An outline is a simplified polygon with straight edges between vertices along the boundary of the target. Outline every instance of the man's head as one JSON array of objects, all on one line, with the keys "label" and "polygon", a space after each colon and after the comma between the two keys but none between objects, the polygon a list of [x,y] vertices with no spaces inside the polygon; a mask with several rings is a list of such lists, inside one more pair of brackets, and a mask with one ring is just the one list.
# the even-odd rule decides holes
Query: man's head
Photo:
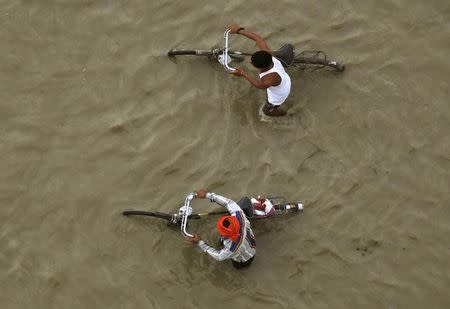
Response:
[{"label": "man's head", "polygon": [[264,69],[269,68],[272,64],[272,54],[266,51],[262,50],[261,50],[252,54],[251,58],[251,62],[256,68],[260,69]]},{"label": "man's head", "polygon": [[222,216],[217,222],[217,229],[221,236],[232,239],[234,241],[235,241],[239,238],[240,226],[238,219],[234,216]]}]

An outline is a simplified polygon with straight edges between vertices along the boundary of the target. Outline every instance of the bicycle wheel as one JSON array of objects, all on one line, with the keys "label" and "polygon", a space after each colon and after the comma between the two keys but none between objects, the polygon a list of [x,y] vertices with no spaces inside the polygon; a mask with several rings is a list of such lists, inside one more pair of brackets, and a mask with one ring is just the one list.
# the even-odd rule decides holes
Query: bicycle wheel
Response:
[{"label": "bicycle wheel", "polygon": [[166,54],[170,57],[173,57],[179,55],[187,55],[206,56],[212,56],[214,53],[214,51],[210,50],[191,50],[173,49],[175,50],[171,50]]},{"label": "bicycle wheel", "polygon": [[[159,212],[148,211],[132,210],[126,210],[121,213],[125,216],[147,216],[154,217],[166,220],[170,222],[171,223],[179,224],[181,221],[181,217],[177,214],[170,214]],[[201,219],[204,215],[210,215],[221,214],[225,212],[209,212],[211,213],[199,214],[193,214],[189,215],[188,219]]]},{"label": "bicycle wheel", "polygon": [[[172,49],[174,50],[170,50],[167,54],[169,57],[173,57],[181,55],[206,56],[216,58],[223,53],[223,51],[218,49],[208,50],[190,50],[176,49]],[[232,50],[231,49],[228,53],[228,54],[233,60],[242,61],[245,59],[245,56],[249,56],[252,54],[251,53]]]},{"label": "bicycle wheel", "polygon": [[132,210],[126,210],[128,211],[124,211],[121,213],[125,216],[133,216],[137,215],[142,216],[147,216],[154,217],[166,220],[170,222],[172,222],[172,219],[173,215],[165,213],[157,212],[146,211]]},{"label": "bicycle wheel", "polygon": [[315,69],[320,69],[326,67],[330,67],[338,71],[339,72],[341,72],[345,70],[345,65],[337,62],[335,61],[331,61],[323,58],[311,57],[296,56],[293,62],[292,66],[295,66],[299,67],[302,65],[315,67]]},{"label": "bicycle wheel", "polygon": [[295,202],[289,202],[287,203],[277,204],[273,205],[275,209],[275,211],[274,215],[282,215],[290,213],[302,212],[303,210],[303,208],[300,209],[298,206],[299,203]]}]

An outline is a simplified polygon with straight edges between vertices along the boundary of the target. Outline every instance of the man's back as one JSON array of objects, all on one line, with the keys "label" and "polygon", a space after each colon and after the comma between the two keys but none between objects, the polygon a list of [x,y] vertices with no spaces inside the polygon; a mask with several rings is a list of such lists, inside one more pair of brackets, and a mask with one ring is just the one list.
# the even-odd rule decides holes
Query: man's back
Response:
[{"label": "man's back", "polygon": [[227,209],[231,216],[224,216],[219,219],[217,226],[218,229],[223,238],[223,247],[219,250],[210,246],[196,235],[195,236],[196,241],[194,243],[198,242],[198,246],[216,260],[221,261],[228,259],[232,260],[234,266],[238,268],[245,267],[251,263],[256,253],[256,243],[250,222],[246,217],[244,212],[238,204],[232,200],[214,193],[203,191],[197,191],[201,193],[201,197],[207,197],[209,200],[227,208]]}]

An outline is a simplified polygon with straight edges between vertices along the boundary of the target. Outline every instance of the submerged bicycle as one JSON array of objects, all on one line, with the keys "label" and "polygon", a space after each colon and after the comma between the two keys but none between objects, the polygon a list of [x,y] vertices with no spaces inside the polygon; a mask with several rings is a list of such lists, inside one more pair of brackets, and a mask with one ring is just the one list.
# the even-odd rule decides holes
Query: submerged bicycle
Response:
[{"label": "submerged bicycle", "polygon": [[[304,208],[302,202],[287,202],[284,197],[251,198],[247,197],[243,197],[237,204],[240,206],[249,220],[255,220],[271,218],[277,216],[302,212]],[[190,219],[200,219],[209,216],[216,215],[220,215],[228,213],[226,210],[214,211],[202,213],[193,213],[193,209],[190,205],[195,196],[194,191],[186,196],[184,204],[179,209],[177,213],[170,214],[161,212],[134,210],[128,210],[121,212],[125,216],[148,216],[166,220],[171,225],[180,226],[182,235],[185,237],[191,237],[194,235],[187,231],[188,221]]]},{"label": "submerged bicycle", "polygon": [[[276,58],[281,61],[285,67],[301,69],[301,70],[310,69],[314,71],[318,69],[329,68],[333,69],[339,72],[343,72],[345,69],[345,64],[329,59],[324,51],[303,51],[295,55],[293,44],[286,44],[272,53]],[[229,37],[230,31],[228,28],[224,33],[224,46],[222,49],[200,50],[171,49],[167,54],[171,58],[182,55],[188,55],[208,57],[211,60],[217,60],[227,71],[231,72],[236,69],[230,65],[232,61],[241,62],[247,57],[252,55],[253,53],[229,49]]]}]

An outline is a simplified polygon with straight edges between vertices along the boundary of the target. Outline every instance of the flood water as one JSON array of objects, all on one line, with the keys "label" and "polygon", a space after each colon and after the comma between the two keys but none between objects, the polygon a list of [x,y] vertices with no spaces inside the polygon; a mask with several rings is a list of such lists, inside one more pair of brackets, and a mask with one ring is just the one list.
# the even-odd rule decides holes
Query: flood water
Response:
[{"label": "flood water", "polygon": [[[275,1],[156,1],[34,1],[2,0],[0,8],[0,156],[0,308],[448,308],[450,304],[450,101],[450,2],[445,0],[339,1],[285,0]],[[236,271],[229,262],[217,262],[184,240],[179,231],[154,218],[126,218],[120,214],[125,208],[176,212],[188,192],[201,187],[237,200],[244,195],[279,195],[305,204],[304,214],[256,222],[253,226],[257,241],[257,256],[250,268]],[[288,117],[272,122],[263,122],[258,112],[265,93],[252,87],[243,79],[229,75],[217,64],[195,57],[179,58],[175,64],[164,54],[172,48],[205,49],[221,46],[223,31],[233,21],[264,36],[273,50],[290,41],[298,50],[325,50],[330,58],[346,63],[345,73],[322,70],[312,72],[289,70],[293,89],[288,102]],[[188,231],[200,233],[211,245],[216,243],[215,217],[191,223]],[[254,44],[241,36],[231,36],[231,47],[255,52]],[[204,212],[218,207],[196,199],[193,210]]]}]

